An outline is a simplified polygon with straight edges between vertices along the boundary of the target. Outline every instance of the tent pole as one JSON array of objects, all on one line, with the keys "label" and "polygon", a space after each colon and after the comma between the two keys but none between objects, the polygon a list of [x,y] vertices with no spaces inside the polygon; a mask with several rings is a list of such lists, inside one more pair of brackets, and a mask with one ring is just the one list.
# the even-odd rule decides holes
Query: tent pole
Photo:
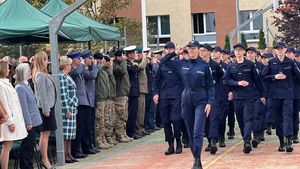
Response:
[{"label": "tent pole", "polygon": [[54,81],[56,88],[57,97],[57,101],[55,107],[56,119],[57,123],[56,138],[57,160],[57,165],[62,167],[65,163],[64,143],[63,134],[62,118],[61,114],[62,110],[61,99],[59,75],[59,63],[58,42],[58,38],[57,36],[61,26],[64,21],[65,17],[67,16],[85,3],[88,0],[76,0],[76,1],[49,21],[49,32],[51,48],[52,76],[54,77]]}]

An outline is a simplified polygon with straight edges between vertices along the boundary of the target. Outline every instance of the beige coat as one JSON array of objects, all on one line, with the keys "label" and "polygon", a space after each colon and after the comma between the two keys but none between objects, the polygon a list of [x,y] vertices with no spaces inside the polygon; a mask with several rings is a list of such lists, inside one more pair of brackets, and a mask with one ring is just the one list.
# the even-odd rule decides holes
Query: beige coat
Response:
[{"label": "beige coat", "polygon": [[[21,140],[27,136],[27,131],[25,127],[24,119],[23,117],[22,110],[17,92],[16,91],[11,84],[8,79],[0,78],[0,99],[4,107],[3,107],[7,113],[8,117],[7,121],[1,125],[0,142],[5,141]],[[15,132],[11,133],[9,130],[8,126],[12,124],[15,124]]]},{"label": "beige coat", "polygon": [[140,93],[145,94],[149,93],[148,92],[148,85],[147,80],[146,69],[145,69],[147,65],[147,60],[146,56],[144,56],[141,62],[141,64],[140,62],[138,66],[139,70],[139,81]]}]

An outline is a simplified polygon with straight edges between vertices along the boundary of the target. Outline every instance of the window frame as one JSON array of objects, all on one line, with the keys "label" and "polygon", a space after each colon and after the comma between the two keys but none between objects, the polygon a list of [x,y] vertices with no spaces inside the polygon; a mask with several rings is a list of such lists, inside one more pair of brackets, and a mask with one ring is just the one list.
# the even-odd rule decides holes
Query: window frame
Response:
[{"label": "window frame", "polygon": [[[157,36],[159,36],[159,38],[165,38],[170,38],[171,41],[171,32],[170,19],[170,15],[155,15],[153,16],[147,16],[147,24],[149,24],[149,17],[156,17],[157,19],[157,26],[158,30],[156,31],[158,31],[158,35],[156,34],[157,35],[152,35],[148,32],[150,31],[147,31],[147,36],[150,36],[155,38],[156,40],[158,37]],[[161,33],[162,31],[161,27],[162,29],[161,25],[162,27],[161,22],[161,17],[163,17],[164,16],[168,16],[169,18],[169,24],[170,34],[166,34],[162,35]],[[150,43],[149,39],[148,41],[148,45],[152,47],[152,46],[156,46],[157,45],[156,43],[154,44]],[[166,43],[160,43],[159,46],[162,46]]]},{"label": "window frame", "polygon": [[[254,20],[250,22],[249,25],[250,29],[248,30],[244,30],[239,32],[242,33],[246,35],[247,34],[259,34],[259,31],[261,30],[255,30],[254,27]],[[239,11],[241,12],[245,12],[245,11],[249,12],[249,17],[252,18],[254,13],[257,11],[255,10],[245,10],[243,11]],[[246,41],[251,43],[252,42],[259,42],[259,38],[257,39],[246,39]],[[263,28],[263,24],[262,22],[262,26]],[[262,15],[261,17],[263,17]]]},{"label": "window frame", "polygon": [[[206,24],[207,26],[206,19],[206,15],[209,13],[213,13],[214,15],[214,20],[216,20],[215,13],[215,12],[209,12],[205,13],[192,13],[192,23],[193,29],[192,27],[193,31],[193,38],[194,40],[196,36],[207,35],[215,35],[216,37],[216,23],[215,26],[215,32],[207,32],[207,28]],[[199,18],[199,14],[203,14],[203,27],[204,33],[195,33],[194,30],[194,19],[193,15],[197,15],[197,19]],[[216,42],[217,40],[217,36],[215,41],[201,41],[201,43],[214,44],[218,43]],[[200,26],[199,24],[198,22],[198,26],[199,26]],[[198,28],[199,31],[199,27]]]}]

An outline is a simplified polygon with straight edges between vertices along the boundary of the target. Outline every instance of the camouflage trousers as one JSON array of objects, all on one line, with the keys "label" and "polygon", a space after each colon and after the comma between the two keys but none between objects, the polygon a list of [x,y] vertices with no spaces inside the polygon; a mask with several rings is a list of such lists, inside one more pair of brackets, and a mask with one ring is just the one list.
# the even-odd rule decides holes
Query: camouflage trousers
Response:
[{"label": "camouflage trousers", "polygon": [[143,131],[144,131],[144,126],[145,110],[145,97],[146,95],[142,93],[140,93],[140,97],[138,99],[138,111],[136,121],[136,130],[140,132]]},{"label": "camouflage trousers", "polygon": [[104,116],[105,120],[105,135],[106,141],[110,142],[110,141],[112,138],[113,133],[114,129],[115,121],[115,101],[113,100],[109,100],[108,99],[107,104],[105,107],[105,112]]},{"label": "camouflage trousers", "polygon": [[97,106],[95,116],[95,136],[96,144],[98,147],[101,143],[105,142],[105,111],[107,103],[107,100],[103,100],[105,101],[101,101],[97,102]]},{"label": "camouflage trousers", "polygon": [[126,96],[122,96],[124,97],[116,97],[115,102],[115,110],[116,116],[115,123],[115,130],[117,138],[117,139],[121,139],[126,133],[126,124],[128,116],[128,97]]}]

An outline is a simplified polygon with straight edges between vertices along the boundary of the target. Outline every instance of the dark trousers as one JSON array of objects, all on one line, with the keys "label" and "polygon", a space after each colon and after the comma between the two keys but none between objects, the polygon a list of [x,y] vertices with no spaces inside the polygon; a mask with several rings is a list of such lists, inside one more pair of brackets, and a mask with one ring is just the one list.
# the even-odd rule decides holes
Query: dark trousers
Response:
[{"label": "dark trousers", "polygon": [[34,148],[36,144],[35,141],[35,131],[36,131],[38,127],[34,127],[29,131],[27,131],[28,133],[27,137],[22,140],[20,151],[20,168],[23,169],[34,169],[33,164],[33,158]]},{"label": "dark trousers", "polygon": [[203,135],[205,128],[206,117],[206,113],[204,112],[206,104],[206,102],[204,101],[199,100],[198,97],[199,97],[198,92],[187,91],[187,89],[185,89],[182,94],[182,109],[183,107],[182,116],[183,118],[187,127],[189,138],[190,147],[194,157],[201,157],[201,153],[203,144]]},{"label": "dark trousers", "polygon": [[135,129],[134,131],[136,124],[137,115],[138,109],[138,97],[129,97],[128,104],[128,117],[126,125],[126,130],[127,134],[129,137],[133,137],[135,134]]},{"label": "dark trousers", "polygon": [[256,100],[234,100],[234,109],[236,113],[237,119],[241,131],[242,137],[243,135],[243,140],[251,140],[251,133],[253,128],[253,124],[255,115],[254,111],[255,105]]},{"label": "dark trousers", "polygon": [[300,103],[300,99],[294,99],[293,102],[293,136],[297,136],[298,135],[299,127],[299,119]]},{"label": "dark trousers", "polygon": [[[181,112],[181,99],[179,98],[177,99],[161,99],[159,100],[160,104],[159,111],[161,115],[165,136],[165,141],[169,142],[174,140],[174,138],[180,138],[181,136],[181,119],[182,121]],[[172,124],[173,126],[173,132],[172,129]]]},{"label": "dark trousers", "polygon": [[264,116],[266,114],[267,106],[262,103],[260,99],[258,99],[255,103],[255,108],[254,110],[255,114],[253,126],[253,131],[254,135],[258,136],[259,135],[263,132],[265,126],[264,123],[265,123]]},{"label": "dark trousers", "polygon": [[[226,125],[226,118],[229,114],[229,102],[226,100],[222,100],[224,101],[220,101],[220,114],[218,115],[219,117],[219,136],[223,138],[225,137]],[[233,121],[235,121],[234,118],[234,113],[233,116]],[[233,123],[233,127],[234,129],[234,125]]]},{"label": "dark trousers", "polygon": [[267,110],[266,115],[267,123],[268,127],[269,125],[273,125],[275,123],[274,120],[273,114],[272,111],[272,99],[271,98],[267,98]]},{"label": "dark trousers", "polygon": [[161,115],[159,111],[160,107],[159,109],[160,105],[160,103],[158,103],[155,107],[155,122],[156,126],[160,127],[162,124],[162,120],[160,119],[162,119]]},{"label": "dark trousers", "polygon": [[275,121],[276,129],[276,135],[280,138],[293,136],[293,99],[272,99],[273,112],[273,116]]},{"label": "dark trousers", "polygon": [[182,142],[185,143],[189,143],[189,137],[187,129],[187,127],[184,120],[181,120],[181,126],[182,138]]},{"label": "dark trousers", "polygon": [[76,139],[72,141],[72,152],[73,154],[80,153],[80,144],[81,146],[82,154],[90,150],[91,148],[91,114],[92,108],[89,106],[80,105],[77,107],[78,113],[77,111],[76,122]]},{"label": "dark trousers", "polygon": [[93,107],[91,109],[91,124],[90,122],[91,126],[91,144],[94,145],[95,148],[95,115],[96,109],[97,108]]},{"label": "dark trousers", "polygon": [[215,101],[215,102],[212,106],[211,112],[210,113],[207,119],[206,118],[205,135],[206,135],[208,139],[213,139],[211,138],[218,139],[219,137],[219,118],[221,113],[220,112],[220,105],[218,101]]},{"label": "dark trousers", "polygon": [[155,119],[154,121],[155,113],[155,105],[153,99],[153,95],[151,94],[146,94],[145,116],[144,127],[146,130],[155,128],[155,123],[154,125]]},{"label": "dark trousers", "polygon": [[229,129],[234,129],[235,125],[235,119],[234,106],[233,101],[229,101],[228,104],[228,125]]}]

